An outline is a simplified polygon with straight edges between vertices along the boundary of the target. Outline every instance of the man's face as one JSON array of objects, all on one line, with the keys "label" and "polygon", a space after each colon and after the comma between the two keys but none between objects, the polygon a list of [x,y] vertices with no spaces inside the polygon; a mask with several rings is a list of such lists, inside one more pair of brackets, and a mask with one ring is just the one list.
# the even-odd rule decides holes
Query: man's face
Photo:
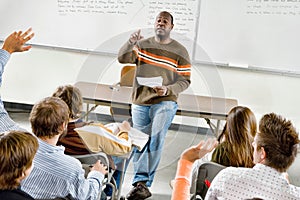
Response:
[{"label": "man's face", "polygon": [[170,34],[170,32],[173,28],[173,25],[171,21],[171,16],[165,13],[161,13],[157,16],[154,27],[155,31],[155,33],[158,37],[163,38],[168,38]]}]

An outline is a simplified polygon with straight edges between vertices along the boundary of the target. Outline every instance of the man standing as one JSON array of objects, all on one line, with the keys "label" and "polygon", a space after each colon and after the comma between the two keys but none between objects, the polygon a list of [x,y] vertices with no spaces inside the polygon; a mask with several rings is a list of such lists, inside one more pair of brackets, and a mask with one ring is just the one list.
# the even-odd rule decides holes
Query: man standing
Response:
[{"label": "man standing", "polygon": [[[130,35],[129,41],[125,43],[119,52],[118,59],[120,63],[131,63],[136,64],[136,72],[134,80],[132,98],[132,113],[133,127],[138,129],[149,135],[149,140],[142,152],[135,149],[133,153],[134,171],[133,188],[127,196],[127,200],[140,199],[145,199],[151,196],[149,189],[153,181],[156,170],[160,161],[163,145],[167,131],[176,113],[178,107],[176,102],[179,94],[190,86],[190,81],[191,65],[189,56],[185,47],[175,40],[170,37],[170,33],[174,26],[173,21],[173,17],[169,12],[163,11],[156,18],[154,26],[155,36],[145,39],[141,35],[141,31],[139,30]],[[139,83],[138,78],[145,78],[162,77],[162,85],[154,86],[149,86]]]},{"label": "man standing", "polygon": [[[34,35],[34,33],[31,33],[32,29],[30,27],[28,30],[23,33],[22,31],[14,32],[7,37],[4,42],[2,49],[0,49],[0,87],[2,83],[2,76],[4,71],[4,67],[8,61],[10,57],[11,54],[15,52],[20,52],[27,51],[32,47],[30,46],[24,46],[25,43],[31,39]],[[23,129],[11,119],[4,107],[2,100],[0,98],[0,132],[3,132],[13,130],[21,130]]]}]

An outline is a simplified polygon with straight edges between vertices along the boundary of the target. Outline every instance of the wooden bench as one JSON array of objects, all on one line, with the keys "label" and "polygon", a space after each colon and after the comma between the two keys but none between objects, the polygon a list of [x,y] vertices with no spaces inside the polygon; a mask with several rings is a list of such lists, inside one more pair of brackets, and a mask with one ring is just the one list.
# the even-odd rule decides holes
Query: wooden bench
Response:
[{"label": "wooden bench", "polygon": [[[238,105],[238,101],[235,99],[222,98],[188,94],[183,93],[178,96],[178,109],[176,115],[192,117],[200,118],[204,118],[211,129],[215,135],[218,135],[220,127],[220,121],[225,120],[229,111],[234,107]],[[87,105],[87,109],[86,116],[91,112],[99,105],[127,109],[129,110],[131,105],[131,97],[132,87],[116,86],[104,84],[84,82],[78,82],[74,85],[79,88],[82,93],[84,103],[88,104]],[[211,122],[211,119],[217,120],[216,125]],[[93,104],[94,106],[90,108],[90,104]]]}]

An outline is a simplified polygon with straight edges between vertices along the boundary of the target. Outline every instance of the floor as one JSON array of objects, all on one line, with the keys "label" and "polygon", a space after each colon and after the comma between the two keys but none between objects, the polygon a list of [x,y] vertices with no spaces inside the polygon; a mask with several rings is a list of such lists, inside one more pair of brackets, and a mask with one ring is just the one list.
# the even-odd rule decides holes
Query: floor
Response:
[{"label": "floor", "polygon": [[[154,182],[150,190],[152,193],[152,197],[148,200],[163,200],[170,199],[172,191],[169,184],[170,180],[174,178],[176,171],[177,162],[180,155],[183,150],[188,147],[199,142],[203,138],[212,134],[208,131],[206,134],[207,129],[193,129],[196,131],[191,130],[186,127],[179,127],[174,125],[171,127],[176,127],[171,130],[170,129],[167,135],[161,160],[159,167],[158,167]],[[25,112],[21,110],[10,110],[9,113],[12,119],[21,125],[21,126],[29,131],[31,130],[30,125],[28,120],[29,112]],[[131,164],[130,164],[124,179],[124,183],[122,189],[121,194],[125,196],[129,192],[132,187],[131,185],[133,168]],[[97,115],[97,120],[105,124],[111,122],[107,117],[102,118]],[[92,116],[92,120],[95,120],[95,116]],[[204,132],[202,133],[193,133],[191,132]]]}]

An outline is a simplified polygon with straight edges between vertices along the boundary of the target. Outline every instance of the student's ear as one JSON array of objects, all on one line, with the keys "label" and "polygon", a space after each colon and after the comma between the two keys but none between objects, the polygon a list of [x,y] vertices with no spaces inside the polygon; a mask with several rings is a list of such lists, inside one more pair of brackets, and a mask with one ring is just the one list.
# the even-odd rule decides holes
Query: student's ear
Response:
[{"label": "student's ear", "polygon": [[260,156],[261,160],[265,160],[266,158],[266,153],[264,147],[261,147],[261,152]]},{"label": "student's ear", "polygon": [[61,125],[59,129],[61,129],[59,130],[63,132],[68,129],[67,128],[68,123],[67,122],[63,122],[63,124]]}]

